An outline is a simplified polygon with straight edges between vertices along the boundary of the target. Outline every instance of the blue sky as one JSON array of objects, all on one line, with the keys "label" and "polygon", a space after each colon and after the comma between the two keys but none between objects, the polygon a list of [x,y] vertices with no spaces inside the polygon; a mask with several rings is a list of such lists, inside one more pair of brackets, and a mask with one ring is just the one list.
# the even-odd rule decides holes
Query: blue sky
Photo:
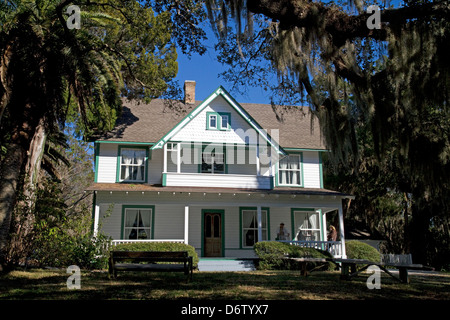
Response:
[{"label": "blue sky", "polygon": [[[239,102],[265,103],[270,104],[270,97],[268,93],[258,88],[249,87],[246,95],[241,95],[235,92],[231,91],[231,84],[226,83],[223,79],[219,78],[219,74],[227,69],[218,62],[217,63],[216,54],[214,50],[214,45],[217,41],[208,23],[206,23],[206,29],[208,40],[206,44],[208,51],[202,56],[195,54],[189,59],[179,51],[178,60],[178,74],[176,78],[181,85],[187,80],[196,80],[196,100],[205,100],[220,84]],[[391,0],[390,2],[394,7],[398,7],[401,2],[400,0]]]},{"label": "blue sky", "polygon": [[209,27],[208,27],[207,31],[208,41],[206,42],[207,52],[202,56],[197,54],[193,54],[190,59],[186,56],[182,54],[180,50],[178,52],[178,73],[176,78],[182,86],[185,80],[192,80],[196,81],[196,100],[205,100],[215,89],[221,85],[239,102],[244,103],[248,102],[257,103],[265,103],[270,104],[270,98],[268,93],[258,88],[253,88],[249,87],[247,95],[241,95],[235,92],[231,91],[231,84],[226,83],[222,78],[219,78],[219,74],[227,69],[227,67],[220,64],[217,60],[214,46],[217,40]]}]

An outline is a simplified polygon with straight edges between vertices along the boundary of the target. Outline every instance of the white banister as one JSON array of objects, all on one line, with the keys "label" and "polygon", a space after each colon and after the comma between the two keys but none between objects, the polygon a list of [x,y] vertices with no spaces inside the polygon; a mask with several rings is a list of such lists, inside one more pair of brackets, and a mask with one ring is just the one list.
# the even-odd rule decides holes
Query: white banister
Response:
[{"label": "white banister", "polygon": [[181,243],[185,243],[185,240],[183,239],[163,239],[139,240],[123,239],[121,240],[113,240],[111,241],[113,246],[120,244],[131,243],[140,243],[159,242],[170,242]]},{"label": "white banister", "polygon": [[308,248],[312,248],[327,251],[335,258],[342,258],[344,254],[341,241],[304,241],[284,240],[277,240],[280,242],[289,243],[287,244]]}]

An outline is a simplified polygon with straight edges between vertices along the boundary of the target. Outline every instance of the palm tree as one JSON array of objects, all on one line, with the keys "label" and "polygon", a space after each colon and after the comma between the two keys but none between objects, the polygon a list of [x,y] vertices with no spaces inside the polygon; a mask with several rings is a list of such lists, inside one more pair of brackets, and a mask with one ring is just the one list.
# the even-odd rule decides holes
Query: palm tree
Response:
[{"label": "palm tree", "polygon": [[[121,110],[121,95],[135,98],[148,99],[159,96],[166,88],[168,83],[177,73],[175,48],[170,42],[171,23],[167,15],[161,14],[155,16],[151,8],[142,6],[136,1],[99,1],[93,4],[89,1],[79,2],[82,10],[82,29],[68,29],[65,19],[65,9],[72,1],[43,0],[39,1],[0,1],[0,139],[1,143],[0,196],[0,269],[5,260],[4,255],[17,193],[22,188],[32,199],[35,173],[39,170],[43,149],[47,135],[59,132],[64,126],[68,113],[79,113],[85,138],[93,134],[112,128]],[[78,110],[70,109],[74,104]]]}]

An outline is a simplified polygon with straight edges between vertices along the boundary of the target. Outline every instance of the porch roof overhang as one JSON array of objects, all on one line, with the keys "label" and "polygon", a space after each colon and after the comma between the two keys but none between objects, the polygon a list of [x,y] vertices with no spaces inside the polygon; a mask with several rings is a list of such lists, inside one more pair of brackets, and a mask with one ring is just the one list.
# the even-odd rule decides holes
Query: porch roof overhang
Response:
[{"label": "porch roof overhang", "polygon": [[116,183],[95,183],[85,190],[88,191],[127,192],[140,192],[183,193],[200,193],[233,194],[256,194],[279,195],[290,195],[295,196],[299,195],[312,196],[325,196],[340,197],[344,199],[354,199],[353,195],[331,190],[320,188],[301,188],[277,187],[271,190],[259,189],[233,188],[200,187],[187,187],[165,186],[158,184],[138,184]]}]

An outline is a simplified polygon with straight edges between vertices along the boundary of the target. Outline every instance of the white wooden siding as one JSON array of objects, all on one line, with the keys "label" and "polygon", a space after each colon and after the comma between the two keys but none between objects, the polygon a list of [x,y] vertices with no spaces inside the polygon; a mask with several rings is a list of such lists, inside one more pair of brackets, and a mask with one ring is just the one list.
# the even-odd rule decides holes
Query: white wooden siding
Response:
[{"label": "white wooden siding", "polygon": [[148,183],[151,184],[161,184],[162,182],[162,174],[161,174],[163,170],[163,151],[162,149],[159,149],[151,151],[151,159],[149,159],[148,164]]},{"label": "white wooden siding", "polygon": [[[216,143],[235,143],[242,144],[246,143],[246,135],[248,139],[247,143],[254,144],[257,142],[257,138],[256,131],[250,130],[251,126],[234,110],[223,97],[218,96],[184,127],[170,139],[173,141],[206,141]],[[207,120],[207,112],[223,112],[230,113],[231,117],[231,130],[224,131],[220,130],[207,130],[206,124]],[[263,128],[269,130],[270,134],[270,128]]]},{"label": "white wooden siding", "polygon": [[112,183],[116,182],[117,166],[118,144],[101,143],[99,144],[98,165],[97,182],[102,183]]},{"label": "white wooden siding", "polygon": [[319,152],[315,151],[303,151],[303,170],[304,188],[320,188],[320,175],[319,156]]},{"label": "white wooden siding", "polygon": [[145,205],[154,206],[154,239],[184,239],[184,213],[185,205],[189,206],[189,244],[195,247],[200,255],[202,245],[201,241],[202,235],[202,210],[213,209],[224,210],[225,236],[225,257],[248,257],[253,255],[253,250],[241,249],[240,238],[240,207],[255,207],[260,206],[269,208],[269,227],[270,239],[274,241],[280,222],[284,223],[287,230],[292,234],[291,213],[291,208],[323,208],[323,212],[338,208],[341,201],[340,197],[327,197],[313,196],[307,197],[299,196],[295,198],[288,196],[273,196],[257,194],[250,195],[246,194],[226,194],[218,195],[217,193],[199,194],[178,193],[174,195],[170,193],[162,193],[158,196],[156,192],[115,192],[97,192],[97,202],[100,208],[100,230],[115,239],[120,239],[122,224],[122,205]]},{"label": "white wooden siding", "polygon": [[206,174],[190,173],[172,173],[165,173],[166,179],[166,186],[199,187],[213,187],[236,188],[263,189],[271,189],[271,177],[264,176],[229,174],[212,174],[204,173]]}]

